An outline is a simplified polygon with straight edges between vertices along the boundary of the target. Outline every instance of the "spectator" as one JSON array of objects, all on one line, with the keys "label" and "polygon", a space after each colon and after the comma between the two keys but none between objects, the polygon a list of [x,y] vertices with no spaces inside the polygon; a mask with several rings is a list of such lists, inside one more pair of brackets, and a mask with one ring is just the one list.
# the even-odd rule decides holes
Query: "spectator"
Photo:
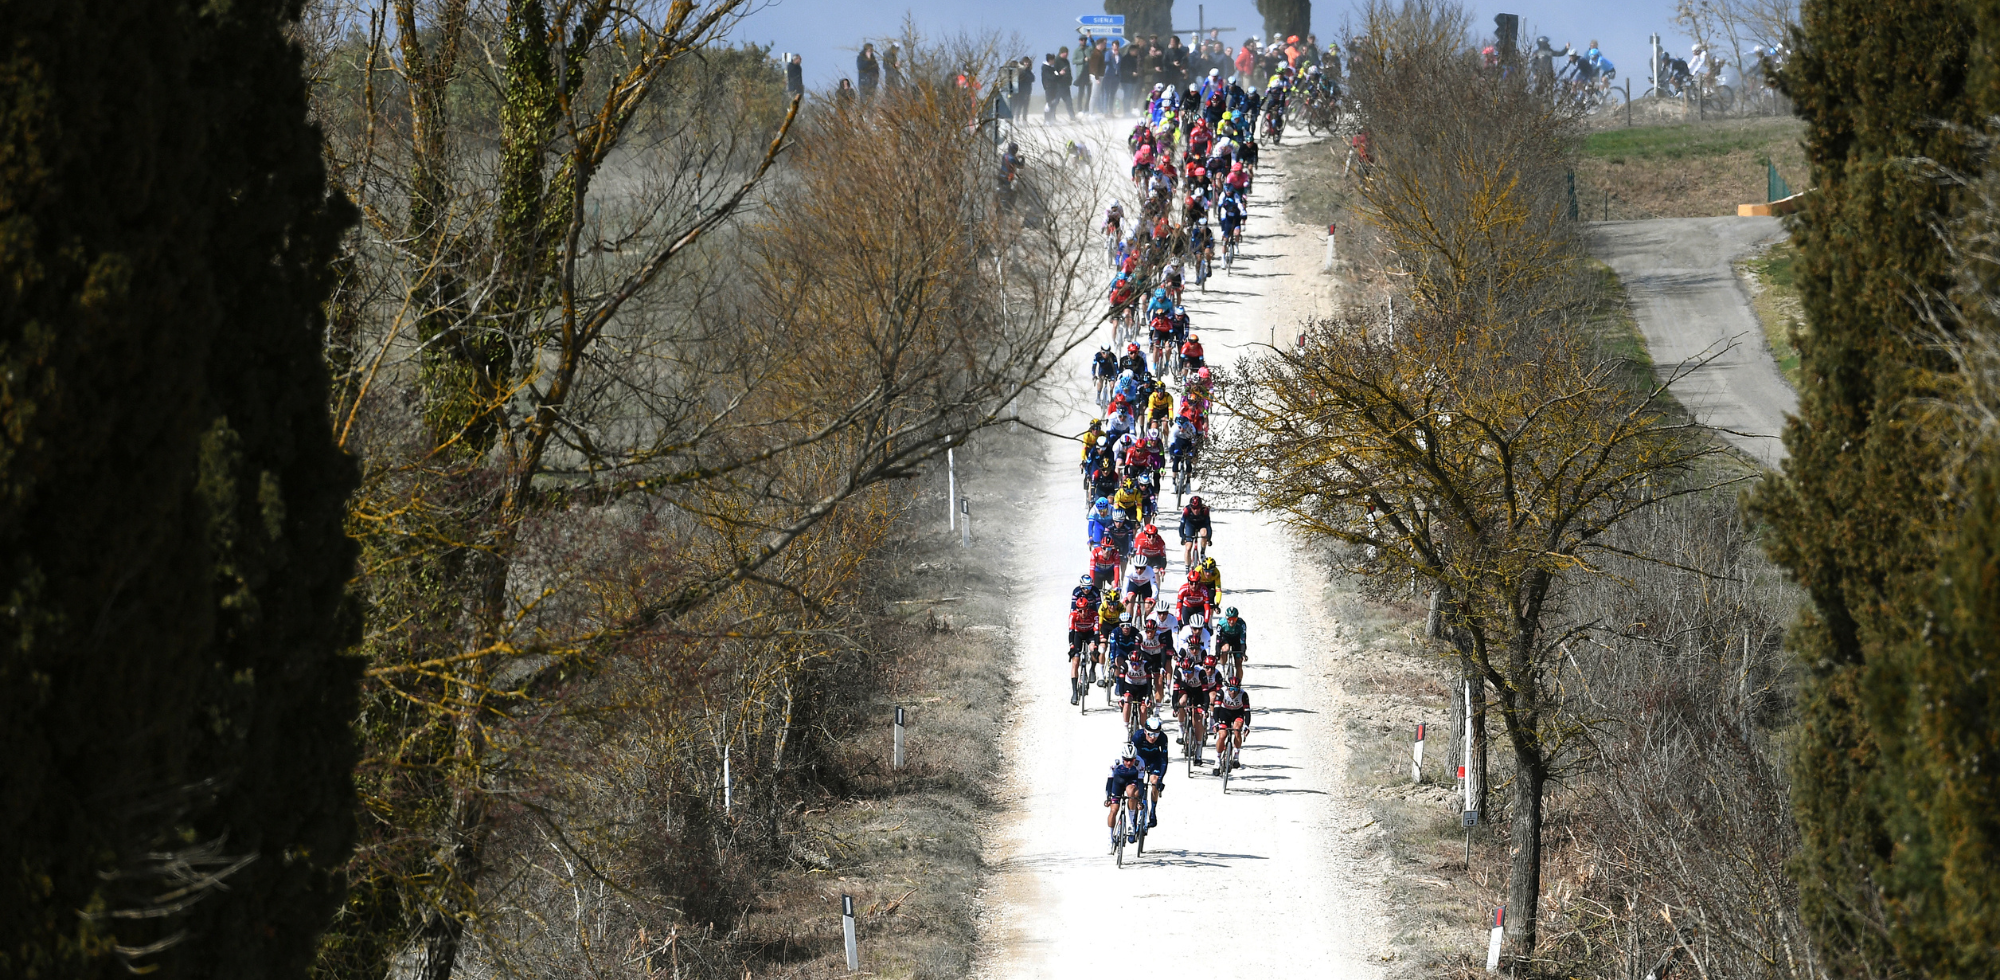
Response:
[{"label": "spectator", "polygon": [[804,95],[801,54],[793,53],[788,56],[786,68],[786,92],[788,96],[798,97]]},{"label": "spectator", "polygon": [[856,99],[856,91],[850,79],[844,77],[839,80],[835,93],[835,101],[837,109],[850,110],[854,107]]},{"label": "spectator", "polygon": [[1019,59],[1012,73],[1018,98],[1013,108],[1017,118],[1025,118],[1031,104],[1035,78],[1034,69],[1029,58],[1025,55]]},{"label": "spectator", "polygon": [[1258,41],[1253,37],[1245,40],[1234,61],[1235,73],[1245,87],[1256,84],[1255,69],[1258,57],[1256,47]]},{"label": "spectator", "polygon": [[1138,110],[1143,103],[1142,90],[1149,80],[1153,70],[1150,47],[1145,41],[1133,41],[1128,44],[1123,52],[1124,60],[1121,68],[1126,112],[1130,114]]},{"label": "spectator", "polygon": [[1108,115],[1115,112],[1118,100],[1119,88],[1122,83],[1122,42],[1113,38],[1105,45],[1105,72],[1100,86],[1099,111]]},{"label": "spectator", "polygon": [[891,41],[883,56],[882,63],[888,89],[893,90],[901,89],[902,79],[899,43]]},{"label": "spectator", "polygon": [[1062,78],[1065,97],[1065,104],[1069,109],[1070,117],[1075,118],[1075,107],[1070,101],[1076,81],[1075,74],[1075,68],[1070,58],[1070,49],[1066,47],[1060,47],[1057,53],[1057,63]]},{"label": "spectator", "polygon": [[1314,66],[1322,66],[1321,51],[1315,34],[1307,33],[1304,49],[1304,57],[1307,64]]},{"label": "spectator", "polygon": [[1055,53],[1045,54],[1045,60],[1041,70],[1045,104],[1044,109],[1045,121],[1052,120],[1057,102],[1063,103],[1072,119],[1075,114],[1070,94],[1070,85],[1066,60],[1059,62]]},{"label": "spectator", "polygon": [[1086,112],[1090,111],[1092,93],[1101,87],[1106,69],[1106,42],[1100,38],[1090,44],[1085,62],[1085,72],[1079,79],[1080,91],[1078,101]]},{"label": "spectator", "polygon": [[859,93],[862,98],[874,98],[880,79],[881,67],[872,43],[864,43],[856,61]]},{"label": "spectator", "polygon": [[1536,39],[1536,45],[1529,57],[1532,83],[1540,90],[1548,90],[1554,85],[1554,72],[1553,63],[1555,55],[1547,36],[1541,36]]},{"label": "spectator", "polygon": [[1164,55],[1165,65],[1162,81],[1170,87],[1179,88],[1185,85],[1189,69],[1188,50],[1182,44],[1178,35],[1170,35]]}]

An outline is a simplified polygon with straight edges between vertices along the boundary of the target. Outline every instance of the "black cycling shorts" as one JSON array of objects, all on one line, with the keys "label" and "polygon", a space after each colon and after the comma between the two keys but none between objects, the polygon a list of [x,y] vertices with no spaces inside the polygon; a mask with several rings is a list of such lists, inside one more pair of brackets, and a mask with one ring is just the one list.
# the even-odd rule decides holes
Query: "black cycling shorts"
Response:
[{"label": "black cycling shorts", "polygon": [[1145,583],[1128,582],[1125,589],[1126,593],[1134,597],[1150,599],[1153,595],[1153,584],[1149,582]]},{"label": "black cycling shorts", "polygon": [[1151,683],[1137,684],[1131,684],[1121,679],[1116,684],[1116,694],[1122,697],[1129,696],[1135,701],[1150,697],[1152,690]]},{"label": "black cycling shorts", "polygon": [[1226,708],[1217,706],[1211,708],[1212,720],[1217,727],[1232,727],[1235,722],[1245,720],[1248,714],[1249,708]]},{"label": "black cycling shorts", "polygon": [[1202,688],[1195,688],[1182,685],[1177,687],[1175,702],[1176,706],[1182,708],[1207,708],[1209,699],[1207,690]]},{"label": "black cycling shorts", "polygon": [[1088,629],[1072,629],[1068,631],[1070,650],[1068,656],[1072,657],[1076,656],[1077,652],[1085,648],[1096,634],[1096,630]]}]

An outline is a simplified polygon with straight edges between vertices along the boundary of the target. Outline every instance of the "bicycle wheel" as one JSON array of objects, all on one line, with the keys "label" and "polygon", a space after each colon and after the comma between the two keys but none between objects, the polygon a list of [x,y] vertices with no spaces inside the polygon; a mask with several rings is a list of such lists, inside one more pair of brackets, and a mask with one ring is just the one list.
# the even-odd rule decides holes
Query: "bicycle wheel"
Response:
[{"label": "bicycle wheel", "polygon": [[1149,788],[1142,781],[1141,790],[1142,807],[1138,818],[1135,822],[1135,832],[1137,839],[1135,856],[1143,856],[1150,826],[1152,822],[1152,809],[1153,805]]},{"label": "bicycle wheel", "polygon": [[1124,856],[1126,841],[1130,831],[1129,809],[1121,798],[1116,804],[1117,814],[1115,829],[1114,852],[1116,866],[1120,868],[1124,867]]},{"label": "bicycle wheel", "polygon": [[1714,103],[1719,111],[1726,113],[1733,108],[1735,101],[1735,93],[1732,87],[1725,85],[1717,85],[1708,98]]}]

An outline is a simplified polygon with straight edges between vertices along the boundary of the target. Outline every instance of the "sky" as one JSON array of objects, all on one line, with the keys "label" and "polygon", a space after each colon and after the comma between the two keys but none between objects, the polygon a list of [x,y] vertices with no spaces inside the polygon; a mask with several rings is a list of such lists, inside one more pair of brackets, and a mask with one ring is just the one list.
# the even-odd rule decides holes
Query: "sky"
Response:
[{"label": "sky", "polygon": [[[877,40],[898,34],[906,14],[914,19],[921,33],[994,32],[1021,38],[1021,54],[1031,54],[1038,65],[1042,54],[1074,41],[1077,16],[1103,12],[1102,0],[925,0],[919,4],[886,0],[755,0],[759,5],[729,34],[733,40],[772,44],[777,52],[800,52],[808,86],[829,88],[840,78],[853,76],[855,55],[864,40]],[[1635,78],[1635,88],[1644,88],[1649,34],[1658,32],[1666,49],[1685,58],[1691,43],[1673,22],[1673,0],[1465,0],[1474,15],[1474,30],[1490,36],[1495,13],[1504,11],[1521,15],[1524,48],[1538,35],[1547,35],[1558,50],[1567,42],[1581,49],[1595,38],[1618,68],[1620,78]],[[1238,28],[1224,35],[1239,44],[1244,35],[1263,26],[1253,0],[1174,0],[1175,28],[1193,28],[1199,15],[1210,26]],[[1343,34],[1355,5],[1341,0],[1318,0],[1313,5],[1313,28],[1324,44]]]}]

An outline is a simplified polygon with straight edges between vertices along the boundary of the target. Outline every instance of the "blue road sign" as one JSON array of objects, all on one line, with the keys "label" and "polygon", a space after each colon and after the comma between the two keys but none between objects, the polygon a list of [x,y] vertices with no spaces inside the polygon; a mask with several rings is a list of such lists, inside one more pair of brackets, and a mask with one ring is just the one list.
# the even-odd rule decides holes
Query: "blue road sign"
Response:
[{"label": "blue road sign", "polygon": [[1077,20],[1080,25],[1088,27],[1094,26],[1101,27],[1117,26],[1122,27],[1125,23],[1125,15],[1082,15]]}]

